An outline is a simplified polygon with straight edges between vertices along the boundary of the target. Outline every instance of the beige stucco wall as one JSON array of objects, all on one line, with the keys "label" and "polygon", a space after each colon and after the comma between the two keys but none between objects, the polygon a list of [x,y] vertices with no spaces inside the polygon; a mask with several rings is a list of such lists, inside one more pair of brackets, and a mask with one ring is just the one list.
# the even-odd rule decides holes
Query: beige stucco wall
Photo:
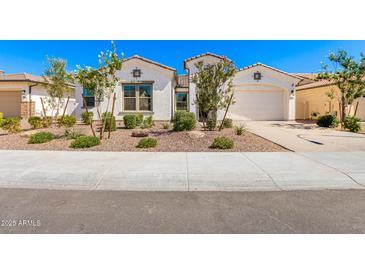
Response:
[{"label": "beige stucco wall", "polygon": [[[335,86],[323,86],[325,87],[320,87],[296,91],[296,119],[310,119],[311,113],[315,112],[319,112],[319,115],[323,115],[336,112],[339,118],[339,102],[337,98],[340,98],[340,94],[338,88]],[[365,98],[359,98],[353,105],[351,109],[351,114],[354,114],[356,104],[359,102],[358,108],[356,116],[365,121]],[[331,99],[325,94],[333,91],[335,95],[335,99]]]}]

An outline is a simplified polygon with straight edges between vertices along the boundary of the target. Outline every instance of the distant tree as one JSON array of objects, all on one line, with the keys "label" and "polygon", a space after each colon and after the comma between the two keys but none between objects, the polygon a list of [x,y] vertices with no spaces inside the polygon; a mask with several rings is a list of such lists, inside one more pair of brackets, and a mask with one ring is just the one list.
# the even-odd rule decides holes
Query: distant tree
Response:
[{"label": "distant tree", "polygon": [[201,117],[202,115],[204,126],[207,119],[212,119],[216,123],[218,110],[226,109],[229,105],[234,103],[232,99],[233,90],[232,87],[232,79],[236,71],[233,63],[225,59],[222,61],[215,64],[205,64],[199,61],[196,65],[198,72],[192,76],[192,82],[195,83],[197,91],[196,98],[194,102],[198,107]]},{"label": "distant tree", "polygon": [[[108,112],[111,98],[115,91],[115,89],[120,80],[116,73],[116,72],[122,68],[123,56],[122,54],[120,57],[116,51],[116,47],[113,41],[112,44],[112,50],[108,50],[107,52],[101,52],[98,56],[99,66],[98,68],[86,67],[77,66],[77,69],[74,75],[75,81],[79,82],[84,88],[88,89],[91,94],[95,96],[97,109],[98,117],[100,121],[104,120],[102,127],[100,131],[100,139],[102,139],[105,128],[106,123],[106,119],[102,119],[102,112]],[[105,97],[108,100],[106,109],[102,111],[101,108],[101,103]]]},{"label": "distant tree", "polygon": [[323,72],[319,73],[316,79],[323,79],[331,81],[335,85],[337,86],[341,95],[336,97],[335,91],[328,92],[327,96],[332,99],[337,98],[340,105],[340,117],[342,124],[345,120],[346,116],[350,114],[351,106],[355,100],[361,97],[365,94],[365,56],[360,53],[360,59],[358,62],[351,56],[349,56],[345,50],[338,50],[338,53],[330,53],[329,60],[333,68],[329,68],[329,64],[322,64]]},{"label": "distant tree", "polygon": [[58,117],[60,109],[64,107],[65,100],[65,96],[72,93],[74,91],[70,84],[72,83],[72,77],[70,73],[68,73],[66,69],[67,65],[67,61],[59,58],[51,58],[47,57],[47,66],[43,76],[44,82],[43,84],[45,87],[49,96],[47,102],[52,111],[52,116]]}]

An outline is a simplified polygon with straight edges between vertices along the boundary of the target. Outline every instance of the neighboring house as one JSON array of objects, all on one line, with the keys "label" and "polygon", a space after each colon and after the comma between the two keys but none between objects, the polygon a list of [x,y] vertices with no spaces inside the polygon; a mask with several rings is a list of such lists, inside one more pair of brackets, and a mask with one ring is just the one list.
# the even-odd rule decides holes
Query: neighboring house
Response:
[{"label": "neighboring house", "polygon": [[[339,101],[341,94],[337,86],[328,80],[321,80],[317,81],[315,80],[316,74],[296,74],[299,76],[304,77],[306,81],[301,82],[296,89],[296,119],[311,119],[314,114],[320,115],[331,114],[336,114],[339,119],[340,110]],[[356,108],[357,108],[356,116],[365,121],[365,96],[355,101],[350,110],[350,115],[354,115]],[[329,98],[327,94],[333,93],[335,97],[334,99]]]},{"label": "neighboring house", "polygon": [[[122,119],[123,115],[140,113],[144,115],[152,115],[156,121],[166,121],[172,119],[176,110],[186,110],[194,113],[199,117],[199,111],[194,103],[196,95],[195,85],[191,81],[192,75],[197,72],[195,64],[201,61],[205,64],[214,64],[226,58],[212,53],[205,53],[185,60],[184,64],[187,74],[178,76],[175,69],[139,56],[133,56],[124,60],[121,71],[117,73],[121,79],[121,83],[116,90],[115,114],[117,119]],[[238,70],[233,80],[233,85],[235,96],[235,104],[231,106],[228,116],[235,120],[295,120],[295,86],[304,79],[302,78],[259,63]],[[76,102],[82,102],[83,94],[89,110],[94,112],[94,117],[98,118],[95,99],[89,92],[78,85],[76,89]],[[77,118],[85,110],[84,106],[80,103],[76,110]],[[101,104],[101,108],[104,112],[109,101],[105,99]],[[217,118],[222,120],[224,112],[220,111]],[[111,102],[109,102],[109,112],[111,109]]]},{"label": "neighboring house", "polygon": [[[2,112],[5,117],[18,117],[27,118],[31,116],[43,116],[43,110],[41,100],[42,97],[44,100],[44,105],[47,115],[47,116],[52,114],[51,110],[47,102],[48,102],[49,97],[45,88],[42,84],[45,79],[41,76],[35,76],[27,73],[7,74],[0,70],[0,112]],[[66,112],[68,114],[73,114],[77,104],[75,100],[74,94],[69,94],[70,98]]]}]

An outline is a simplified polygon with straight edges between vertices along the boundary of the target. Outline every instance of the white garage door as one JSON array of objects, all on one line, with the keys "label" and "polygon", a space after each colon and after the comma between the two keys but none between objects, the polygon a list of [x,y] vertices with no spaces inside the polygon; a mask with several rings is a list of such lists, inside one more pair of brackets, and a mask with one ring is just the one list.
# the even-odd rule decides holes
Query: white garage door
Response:
[{"label": "white garage door", "polygon": [[19,91],[0,91],[0,112],[2,112],[5,118],[6,117],[20,117],[21,113],[21,92]]},{"label": "white garage door", "polygon": [[235,91],[235,101],[236,103],[231,106],[229,112],[232,119],[239,120],[284,120],[284,91],[255,91],[243,90],[241,91]]}]

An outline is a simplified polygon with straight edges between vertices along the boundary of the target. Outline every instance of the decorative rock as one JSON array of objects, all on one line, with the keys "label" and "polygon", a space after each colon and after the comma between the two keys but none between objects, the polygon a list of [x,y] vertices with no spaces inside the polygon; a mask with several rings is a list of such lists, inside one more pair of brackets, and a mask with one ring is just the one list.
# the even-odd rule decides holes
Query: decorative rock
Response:
[{"label": "decorative rock", "polygon": [[195,139],[203,138],[206,134],[204,132],[198,131],[189,131],[188,134],[190,138]]},{"label": "decorative rock", "polygon": [[133,130],[132,133],[132,137],[146,137],[150,134],[149,133],[147,130],[141,129],[136,129],[138,130]]}]

